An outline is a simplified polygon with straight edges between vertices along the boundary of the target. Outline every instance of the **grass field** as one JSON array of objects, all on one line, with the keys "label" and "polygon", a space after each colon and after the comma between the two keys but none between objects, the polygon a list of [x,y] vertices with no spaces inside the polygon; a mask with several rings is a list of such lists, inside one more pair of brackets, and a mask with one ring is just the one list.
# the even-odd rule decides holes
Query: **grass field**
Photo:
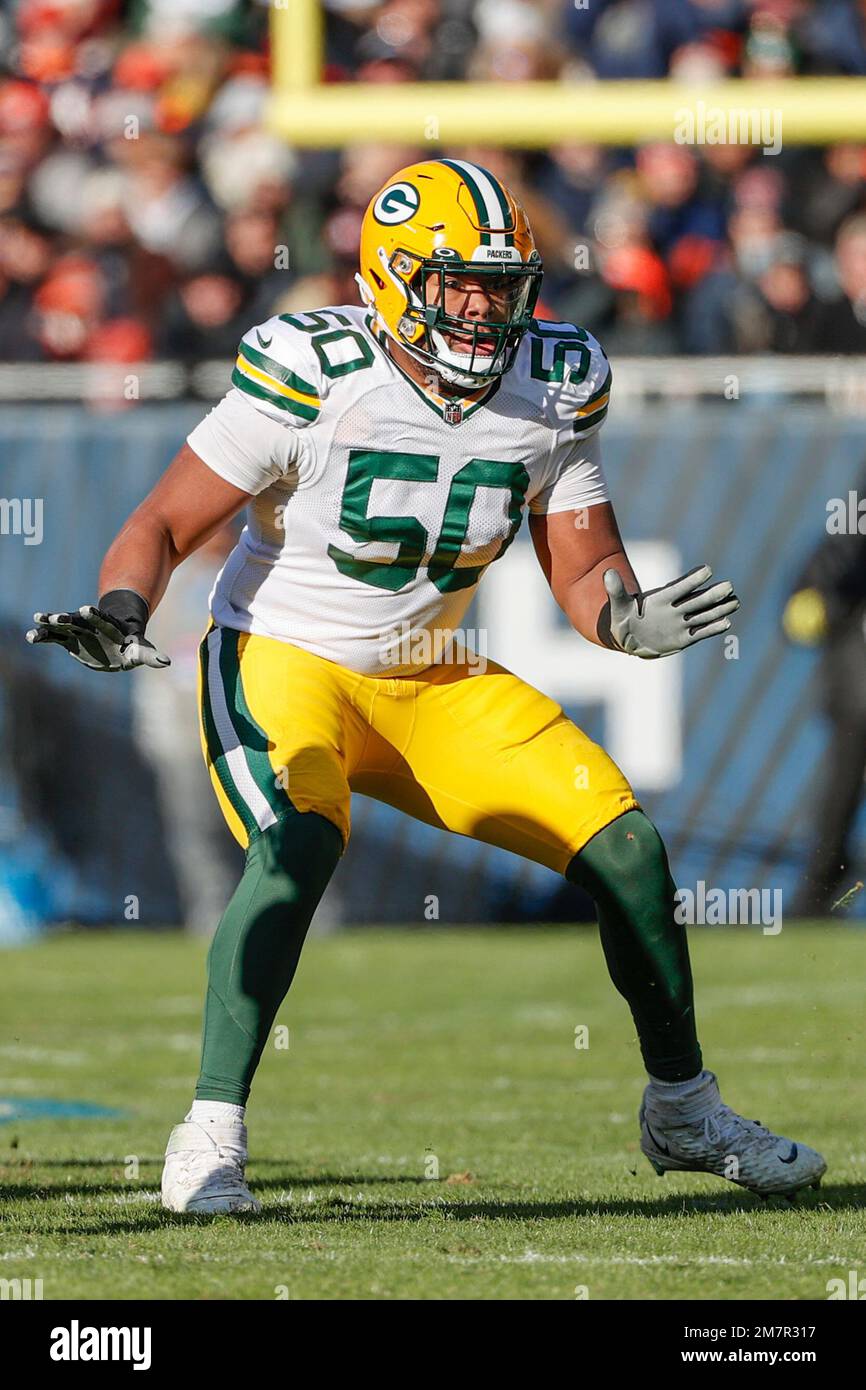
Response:
[{"label": "grass field", "polygon": [[[702,1043],[730,1104],[824,1150],[830,1168],[820,1192],[765,1204],[717,1179],[694,1175],[657,1177],[639,1153],[636,1116],[643,1078],[629,1014],[609,984],[594,931],[565,929],[356,934],[310,941],[292,994],[278,1020],[289,1028],[289,1048],[268,1047],[248,1115],[252,1148],[251,1181],[265,1205],[260,1217],[185,1218],[168,1215],[156,1203],[162,1152],[169,1128],[186,1110],[196,1069],[204,945],[173,934],[70,934],[0,957],[0,1184],[0,1277],[42,1279],[44,1298],[573,1299],[582,1286],[591,1299],[823,1299],[828,1279],[866,1271],[866,1010],[866,933],[853,927],[787,928],[775,939],[732,928],[692,932]],[[14,1107],[36,1099],[86,1102],[121,1112],[80,1118],[20,1118]],[[589,1026],[589,1049],[574,1048],[577,1025]]]}]

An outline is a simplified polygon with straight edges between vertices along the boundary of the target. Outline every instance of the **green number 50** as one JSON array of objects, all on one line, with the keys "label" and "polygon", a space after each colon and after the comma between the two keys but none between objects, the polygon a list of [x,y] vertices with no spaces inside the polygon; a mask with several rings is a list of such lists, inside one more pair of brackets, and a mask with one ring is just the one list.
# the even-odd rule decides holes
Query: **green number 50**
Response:
[{"label": "green number 50", "polygon": [[[440,459],[436,455],[355,449],[351,450],[339,521],[341,529],[359,543],[375,541],[397,543],[397,555],[389,562],[360,559],[332,544],[327,551],[341,573],[377,588],[396,592],[414,579],[428,549],[428,532],[416,517],[367,515],[373,483],[377,478],[420,484],[437,481]],[[468,530],[471,508],[479,487],[507,490],[509,529],[494,559],[503,554],[519,528],[529,477],[522,463],[472,458],[452,478],[440,531],[427,566],[428,579],[443,593],[475,585],[486,565],[456,567]]]}]

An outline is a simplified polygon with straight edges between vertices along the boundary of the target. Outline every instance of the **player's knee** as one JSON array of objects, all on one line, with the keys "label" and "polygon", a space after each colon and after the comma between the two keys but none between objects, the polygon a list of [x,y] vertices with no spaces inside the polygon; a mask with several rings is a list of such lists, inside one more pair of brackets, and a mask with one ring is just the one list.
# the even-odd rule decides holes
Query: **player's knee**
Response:
[{"label": "player's knee", "polygon": [[262,874],[270,880],[276,890],[292,900],[310,894],[318,899],[331,876],[343,850],[342,838],[336,826],[318,813],[290,811],[251,842],[247,857],[247,870]]},{"label": "player's knee", "polygon": [[567,877],[587,890],[595,898],[602,901],[614,897],[619,901],[663,894],[668,897],[673,893],[673,886],[666,851],[659,832],[643,811],[636,809],[627,812],[599,831],[573,859],[567,871]]},{"label": "player's knee", "polygon": [[663,842],[655,825],[643,811],[636,809],[623,815],[606,828],[604,833],[610,832],[609,839],[613,852],[621,862],[623,871],[645,876],[666,873],[668,865],[667,856]]}]

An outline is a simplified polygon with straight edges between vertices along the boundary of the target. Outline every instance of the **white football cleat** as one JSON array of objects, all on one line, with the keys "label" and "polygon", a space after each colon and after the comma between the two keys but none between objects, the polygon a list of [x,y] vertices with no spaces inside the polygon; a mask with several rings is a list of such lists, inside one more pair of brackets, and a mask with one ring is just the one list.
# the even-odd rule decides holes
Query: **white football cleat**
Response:
[{"label": "white football cleat", "polygon": [[261,1210],[261,1205],[252,1195],[245,1182],[244,1170],[247,1157],[247,1129],[242,1123],[227,1125],[186,1121],[173,1129],[167,1145],[161,1186],[163,1206],[170,1211],[210,1214]]},{"label": "white football cleat", "polygon": [[775,1134],[758,1122],[745,1119],[722,1102],[715,1074],[705,1070],[685,1095],[667,1096],[665,1089],[651,1082],[646,1088],[640,1110],[641,1150],[661,1177],[667,1171],[705,1171],[730,1180],[765,1198],[776,1193],[792,1199],[795,1193],[808,1185],[817,1188],[826,1169],[825,1159],[813,1149]]}]

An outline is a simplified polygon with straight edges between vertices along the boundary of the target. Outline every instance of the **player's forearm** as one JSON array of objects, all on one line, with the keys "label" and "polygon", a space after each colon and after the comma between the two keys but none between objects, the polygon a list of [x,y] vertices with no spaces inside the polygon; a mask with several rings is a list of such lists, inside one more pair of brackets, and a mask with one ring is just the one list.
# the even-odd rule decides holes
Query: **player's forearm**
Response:
[{"label": "player's forearm", "polygon": [[143,598],[152,614],[163,596],[173,570],[182,558],[176,551],[169,528],[145,503],[132,514],[106,553],[100,570],[98,590],[99,596],[118,590],[132,590]]},{"label": "player's forearm", "polygon": [[579,578],[569,581],[556,596],[560,606],[574,629],[587,640],[597,645],[619,650],[610,638],[609,600],[603,581],[604,572],[612,568],[619,572],[629,592],[638,594],[640,587],[624,551],[619,550],[606,556]]},{"label": "player's forearm", "polygon": [[208,468],[186,443],[151,492],[132,514],[107,552],[100,571],[99,595],[118,589],[132,590],[146,601],[151,615],[164,593],[174,569],[222,528],[250,499],[250,495],[224,480]]}]

